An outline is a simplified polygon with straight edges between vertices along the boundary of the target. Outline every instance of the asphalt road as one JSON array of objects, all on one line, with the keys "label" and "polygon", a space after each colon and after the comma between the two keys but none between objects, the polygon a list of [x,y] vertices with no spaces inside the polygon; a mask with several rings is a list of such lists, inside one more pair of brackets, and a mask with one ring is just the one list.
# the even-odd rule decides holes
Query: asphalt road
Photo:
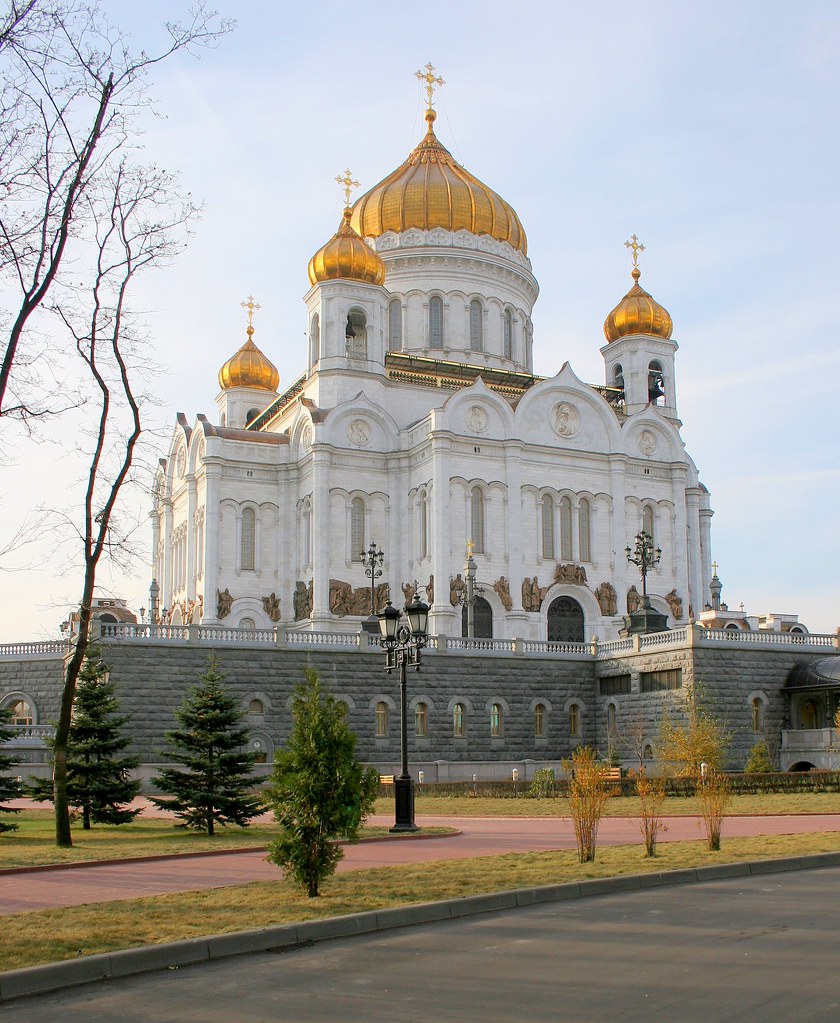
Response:
[{"label": "asphalt road", "polygon": [[204,1023],[299,1023],[473,1021],[481,1023],[819,1023],[840,1020],[840,941],[837,924],[840,901],[840,868],[736,879],[583,899],[322,944],[279,955],[253,955],[28,999],[2,1007],[6,1023],[128,1023],[200,1021]]}]

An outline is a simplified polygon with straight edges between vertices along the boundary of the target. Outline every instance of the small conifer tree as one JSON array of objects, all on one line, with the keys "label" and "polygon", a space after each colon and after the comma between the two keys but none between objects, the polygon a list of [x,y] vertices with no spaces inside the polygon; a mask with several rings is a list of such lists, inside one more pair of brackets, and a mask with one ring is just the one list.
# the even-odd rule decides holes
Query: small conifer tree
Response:
[{"label": "small conifer tree", "polygon": [[752,747],[744,769],[745,774],[762,774],[773,773],[775,769],[773,765],[769,749],[767,743],[764,739],[760,739]]},{"label": "small conifer tree", "polygon": [[[17,798],[23,795],[23,788],[22,784],[16,775],[9,772],[19,763],[18,759],[2,751],[2,744],[11,739],[14,733],[9,726],[11,712],[9,708],[0,708],[0,813],[18,813],[19,809],[3,805],[5,801]],[[0,820],[0,833],[17,829],[16,824]]]},{"label": "small conifer tree", "polygon": [[364,769],[355,756],[355,736],[347,725],[344,709],[331,695],[322,691],[317,671],[307,670],[305,682],[297,689],[294,701],[292,732],[286,749],[277,753],[269,797],[283,834],[269,846],[269,859],[305,888],[310,898],[318,895],[320,883],[334,872],[343,852],[334,840],[339,837],[354,841],[360,826],[373,808],[380,776],[373,768]]},{"label": "small conifer tree", "polygon": [[[119,825],[131,822],[140,811],[127,806],[139,792],[140,783],[130,777],[130,773],[139,763],[139,757],[122,755],[131,742],[122,730],[131,718],[120,714],[115,684],[110,678],[108,666],[101,661],[101,648],[90,646],[79,673],[68,740],[67,761],[67,792],[69,805],[80,811],[84,830],[90,830],[93,823]],[[35,781],[31,789],[34,798],[41,801],[53,799],[53,785],[50,779]]]},{"label": "small conifer tree", "polygon": [[179,727],[167,733],[168,748],[161,755],[182,766],[178,768],[164,768],[153,779],[154,784],[174,798],[152,798],[157,807],[174,812],[181,820],[181,826],[203,830],[212,837],[216,825],[236,824],[245,828],[264,808],[261,798],[253,791],[259,780],[251,774],[257,755],[244,749],[248,739],[248,728],[243,724],[244,712],[235,699],[223,686],[224,678],[215,655],[210,655],[206,672],[200,676],[200,684],[193,687],[176,713]]}]

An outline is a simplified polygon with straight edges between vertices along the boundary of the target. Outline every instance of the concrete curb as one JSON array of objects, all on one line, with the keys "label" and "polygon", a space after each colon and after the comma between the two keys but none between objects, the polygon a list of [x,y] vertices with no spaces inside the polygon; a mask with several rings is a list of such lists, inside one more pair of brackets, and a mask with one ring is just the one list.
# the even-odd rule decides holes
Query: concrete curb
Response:
[{"label": "concrete curb", "polygon": [[555,902],[626,892],[647,890],[666,885],[698,883],[742,877],[840,866],[840,851],[787,858],[716,865],[659,873],[623,876],[522,889],[404,907],[397,907],[345,916],[218,935],[132,949],[0,973],[0,1002],[52,992],[89,983],[198,964],[249,953],[290,951],[316,942],[382,932],[406,927]]}]

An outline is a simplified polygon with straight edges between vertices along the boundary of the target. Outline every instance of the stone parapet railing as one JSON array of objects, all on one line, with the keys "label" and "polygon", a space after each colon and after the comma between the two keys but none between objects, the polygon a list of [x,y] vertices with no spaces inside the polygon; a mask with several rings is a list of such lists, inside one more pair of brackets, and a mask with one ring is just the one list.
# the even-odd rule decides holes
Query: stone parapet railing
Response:
[{"label": "stone parapet railing", "polygon": [[71,648],[67,640],[54,640],[50,641],[20,642],[4,644],[0,644],[0,656],[19,658],[64,655]]}]

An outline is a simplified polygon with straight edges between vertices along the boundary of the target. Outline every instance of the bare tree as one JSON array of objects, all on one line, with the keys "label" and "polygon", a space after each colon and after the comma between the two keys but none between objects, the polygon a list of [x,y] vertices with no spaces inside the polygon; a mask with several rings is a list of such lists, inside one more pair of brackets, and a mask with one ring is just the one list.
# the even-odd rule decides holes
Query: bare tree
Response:
[{"label": "bare tree", "polygon": [[212,44],[232,26],[198,5],[185,25],[167,23],[168,40],[158,53],[132,52],[124,35],[110,24],[104,10],[93,0],[11,0],[0,26],[0,286],[19,296],[19,303],[3,325],[3,347],[0,368],[0,415],[26,419],[60,409],[54,401],[30,394],[13,372],[21,363],[22,351],[37,332],[33,318],[43,307],[66,267],[74,266],[78,250],[84,250],[91,206],[84,201],[122,162],[134,139],[136,114],[145,103],[149,69],[177,52]]},{"label": "bare tree", "polygon": [[642,712],[637,710],[629,715],[622,728],[616,728],[616,737],[621,745],[632,754],[638,762],[639,771],[643,771],[645,751],[649,743],[648,736],[650,728],[650,722],[647,716]]}]

